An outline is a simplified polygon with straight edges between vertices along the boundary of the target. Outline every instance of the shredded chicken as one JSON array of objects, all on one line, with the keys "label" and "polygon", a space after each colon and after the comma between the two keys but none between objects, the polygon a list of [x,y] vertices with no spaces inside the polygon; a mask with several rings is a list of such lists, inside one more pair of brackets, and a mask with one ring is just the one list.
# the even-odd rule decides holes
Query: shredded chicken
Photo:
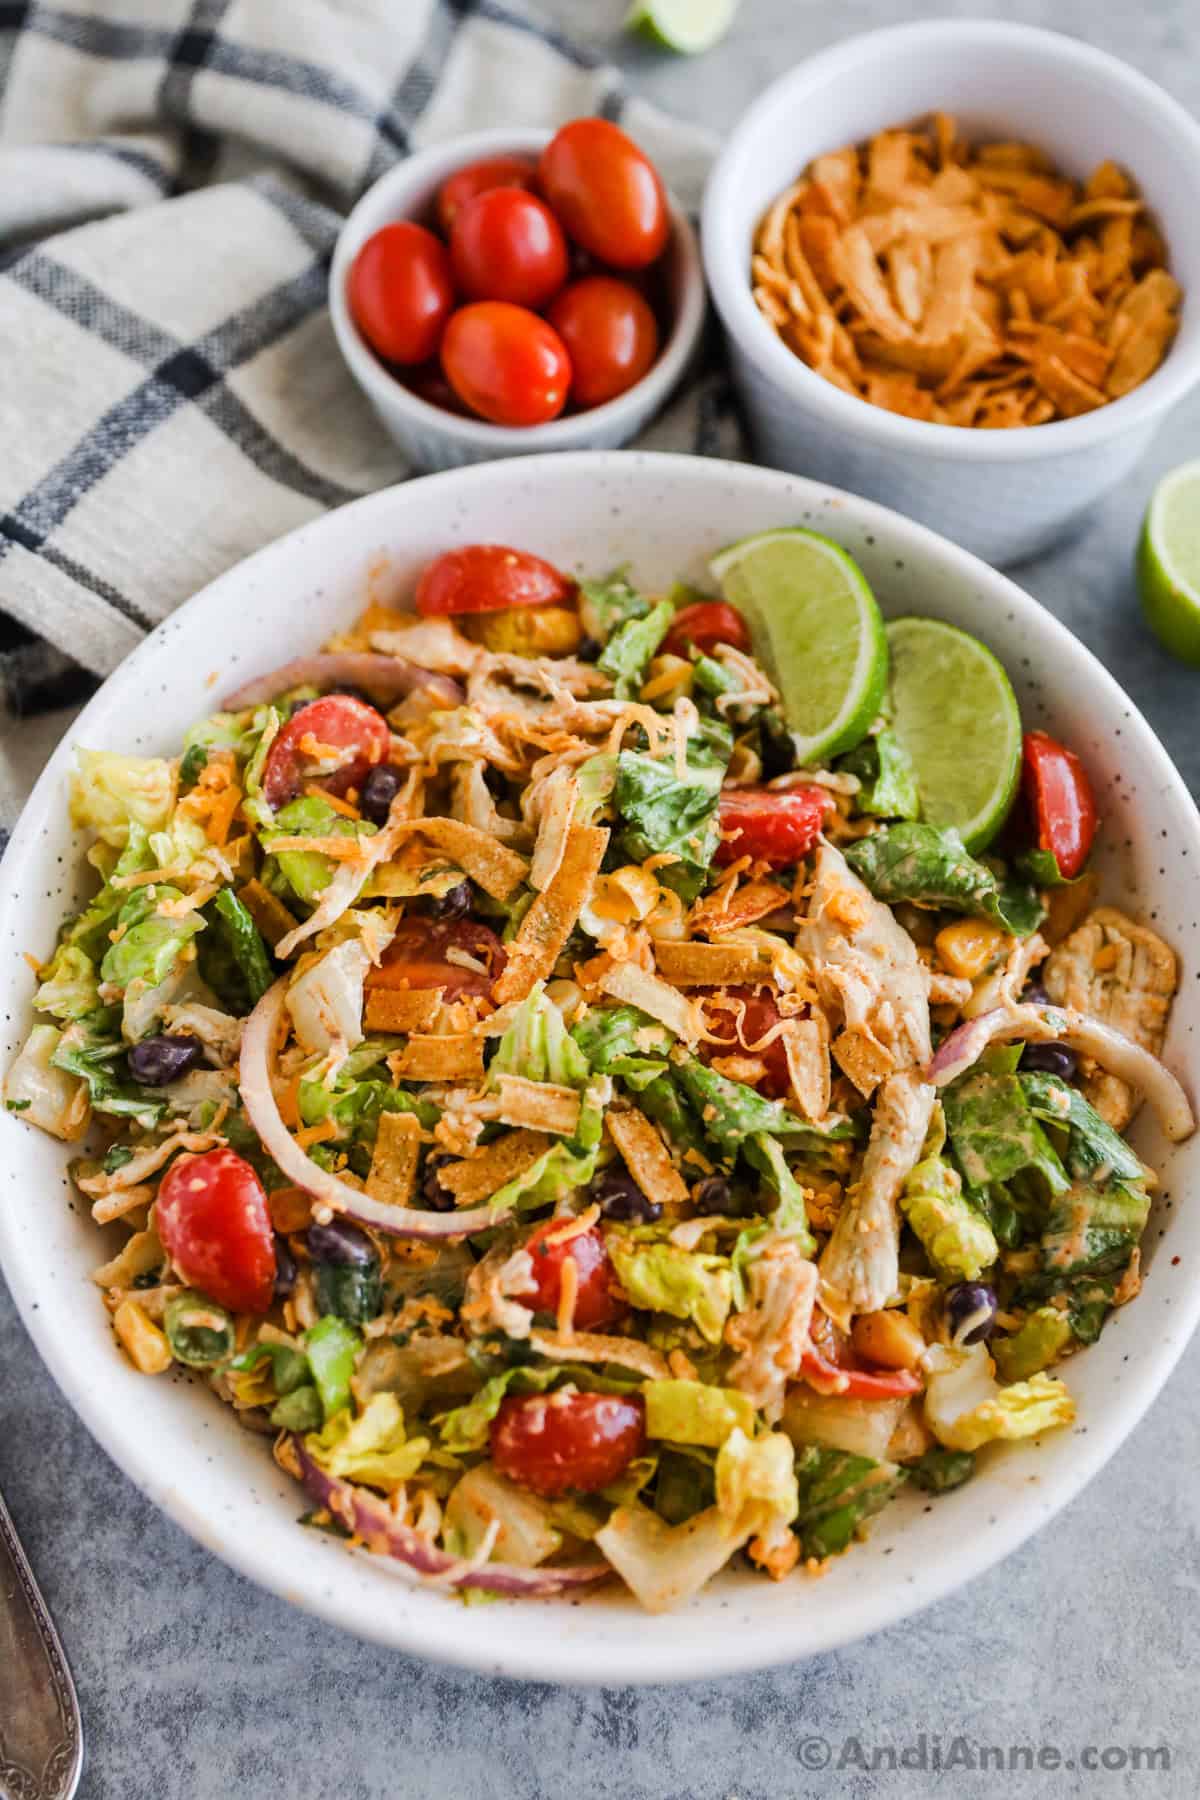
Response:
[{"label": "shredded chicken", "polygon": [[897,1202],[903,1183],[919,1159],[932,1116],[936,1090],[911,1070],[889,1076],[880,1089],[860,1180],[840,1214],[820,1261],[821,1282],[841,1301],[841,1308],[857,1313],[879,1311],[896,1291],[899,1271],[899,1226]]},{"label": "shredded chicken", "polygon": [[739,1353],[727,1374],[728,1384],[744,1392],[772,1425],[782,1417],[787,1383],[798,1376],[806,1347],[818,1282],[817,1269],[801,1252],[794,1240],[773,1232],[764,1242],[749,1269],[749,1304],[729,1321],[725,1334],[727,1343]]}]

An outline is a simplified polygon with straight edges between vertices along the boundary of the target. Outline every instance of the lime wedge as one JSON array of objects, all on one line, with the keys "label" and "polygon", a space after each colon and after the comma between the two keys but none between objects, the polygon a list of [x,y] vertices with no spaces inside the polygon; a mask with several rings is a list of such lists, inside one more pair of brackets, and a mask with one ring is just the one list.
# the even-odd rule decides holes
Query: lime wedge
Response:
[{"label": "lime wedge", "polygon": [[697,54],[708,50],[726,33],[737,9],[738,0],[635,0],[625,22],[626,28],[637,33],[658,47],[663,47],[681,54]]},{"label": "lime wedge", "polygon": [[915,770],[924,821],[959,829],[968,850],[977,853],[993,839],[1011,808],[1021,770],[1022,732],[1018,706],[1006,672],[994,655],[979,641],[958,628],[930,618],[906,617],[888,624],[887,639],[891,654],[891,710],[893,727]]},{"label": "lime wedge", "polygon": [[718,554],[709,564],[727,599],[743,613],[752,634],[754,651],[781,692],[783,707],[800,764],[808,764],[851,747],[860,741],[883,704],[888,666],[887,643],[879,607],[859,567],[840,547],[816,533],[800,528],[772,530],[737,542]]},{"label": "lime wedge", "polygon": [[1145,618],[1165,647],[1183,661],[1200,666],[1200,459],[1178,467],[1159,482],[1147,510],[1137,554],[1137,580]]}]

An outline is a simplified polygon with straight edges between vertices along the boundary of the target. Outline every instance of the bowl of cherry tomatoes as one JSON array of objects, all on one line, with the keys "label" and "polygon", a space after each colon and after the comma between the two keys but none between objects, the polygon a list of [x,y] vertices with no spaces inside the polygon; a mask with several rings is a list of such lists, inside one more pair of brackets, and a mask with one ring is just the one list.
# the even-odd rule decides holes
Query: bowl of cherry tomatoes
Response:
[{"label": "bowl of cherry tomatoes", "polygon": [[417,152],[372,185],[346,220],[335,249],[330,276],[330,312],[342,356],[388,432],[418,468],[436,470],[516,454],[559,449],[614,448],[631,440],[663,406],[696,348],[704,322],[705,287],[695,233],[651,162],[620,128],[601,118],[582,118],[552,133],[536,130],[486,131]]}]

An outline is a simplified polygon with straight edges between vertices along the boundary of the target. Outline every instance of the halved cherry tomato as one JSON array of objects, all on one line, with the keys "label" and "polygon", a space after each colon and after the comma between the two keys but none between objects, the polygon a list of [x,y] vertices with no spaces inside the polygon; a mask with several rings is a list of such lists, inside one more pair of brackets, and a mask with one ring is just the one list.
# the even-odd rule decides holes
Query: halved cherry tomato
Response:
[{"label": "halved cherry tomato", "polygon": [[234,1311],[265,1314],[272,1302],[276,1265],[275,1239],[264,1189],[253,1167],[229,1148],[220,1147],[198,1155],[179,1155],[160,1182],[155,1209],[155,1224],[162,1245],[183,1280],[220,1305]]},{"label": "halved cherry tomato", "polygon": [[655,260],[664,251],[671,227],[664,187],[655,167],[620,127],[601,118],[579,118],[563,126],[541,153],[538,170],[539,186],[571,239],[606,263],[620,269],[642,268]]},{"label": "halved cherry tomato", "polygon": [[599,274],[572,283],[554,301],[546,315],[568,349],[572,368],[571,398],[578,407],[590,408],[611,400],[638,382],[653,365],[658,349],[658,328],[653,311],[645,299],[630,283]]},{"label": "halved cherry tomato", "polygon": [[501,301],[481,301],[462,307],[451,315],[442,339],[441,352],[443,370],[459,398],[476,413],[491,422],[506,426],[536,425],[556,418],[566,404],[571,374],[570,359],[559,335],[547,322],[529,309]]},{"label": "halved cherry tomato", "polygon": [[509,608],[564,604],[574,592],[574,583],[541,557],[498,544],[478,544],[443,553],[425,567],[417,587],[416,608],[424,616],[450,616],[503,611]]},{"label": "halved cherry tomato", "polygon": [[1086,863],[1097,827],[1097,812],[1090,781],[1079,756],[1040,730],[1025,733],[1022,784],[1037,833],[1038,848],[1053,853],[1061,878],[1071,880],[1078,876]]},{"label": "halved cherry tomato", "polygon": [[399,221],[380,228],[358,251],[348,277],[347,300],[356,324],[378,356],[402,365],[420,364],[436,354],[444,328],[454,305],[454,286],[449,254],[441,241],[425,228],[408,221]]},{"label": "halved cherry tomato", "polygon": [[502,1403],[490,1430],[491,1458],[500,1472],[543,1497],[553,1498],[569,1491],[596,1492],[616,1480],[643,1449],[645,1441],[645,1409],[642,1397],[559,1390],[552,1393],[507,1397]]},{"label": "halved cherry tomato", "polygon": [[573,1262],[578,1277],[573,1322],[582,1329],[595,1329],[611,1322],[623,1309],[616,1278],[601,1232],[595,1226],[564,1241],[555,1241],[571,1224],[569,1217],[549,1219],[535,1229],[523,1245],[533,1260],[533,1287],[525,1290],[535,1311],[557,1313],[561,1292],[563,1266],[568,1259]]},{"label": "halved cherry tomato", "polygon": [[722,601],[698,601],[678,610],[661,647],[662,652],[685,656],[691,646],[706,654],[723,643],[739,651],[749,651],[751,642],[750,634],[742,615],[731,605]]},{"label": "halved cherry tomato", "polygon": [[451,264],[458,287],[469,299],[504,301],[535,309],[542,307],[563,287],[568,275],[567,243],[557,219],[540,199],[515,187],[492,187],[461,207],[455,219],[450,241]]},{"label": "halved cherry tomato", "polygon": [[776,869],[791,865],[812,850],[827,814],[834,808],[831,796],[825,789],[813,783],[781,792],[758,788],[728,789],[721,794],[719,806],[720,839],[714,861],[724,867],[747,855]]},{"label": "halved cherry tomato", "polygon": [[924,1385],[919,1375],[908,1369],[897,1370],[870,1368],[858,1358],[847,1338],[823,1311],[815,1309],[810,1329],[810,1345],[803,1353],[800,1372],[818,1393],[870,1400],[895,1398],[919,1392]]},{"label": "halved cherry tomato", "polygon": [[[465,994],[486,996],[505,965],[508,956],[498,936],[488,926],[471,919],[440,921],[414,916],[402,919],[379,964],[367,972],[365,987],[416,990],[445,989],[444,999],[451,1000]],[[447,958],[450,950],[462,952],[484,965],[484,973]]]},{"label": "halved cherry tomato", "polygon": [[[385,759],[390,745],[390,732],[384,717],[372,706],[349,695],[327,695],[306,706],[281,727],[268,753],[262,776],[263,793],[270,807],[278,809],[311,782],[337,797],[352,787],[360,787],[371,768]],[[329,749],[340,753],[336,767],[330,767]]]},{"label": "halved cherry tomato", "polygon": [[537,171],[534,159],[519,155],[503,155],[477,161],[457,171],[444,182],[439,190],[436,203],[437,220],[442,231],[448,238],[460,209],[482,192],[498,188],[515,188],[532,190],[536,181]]},{"label": "halved cherry tomato", "polygon": [[779,1021],[780,1016],[774,995],[769,987],[733,986],[699,990],[697,996],[701,1001],[707,1029],[725,1041],[718,1043],[703,1042],[698,1049],[703,1061],[734,1055],[756,1056],[764,1063],[765,1074],[758,1086],[767,1097],[777,1098],[787,1093],[791,1082],[783,1040],[778,1036],[761,1049],[755,1049]]}]

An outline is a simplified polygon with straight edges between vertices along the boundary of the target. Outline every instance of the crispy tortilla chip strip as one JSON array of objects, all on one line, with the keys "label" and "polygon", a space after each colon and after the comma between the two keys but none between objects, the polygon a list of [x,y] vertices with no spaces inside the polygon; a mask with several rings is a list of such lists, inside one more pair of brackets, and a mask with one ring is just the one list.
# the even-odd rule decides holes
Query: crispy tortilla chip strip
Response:
[{"label": "crispy tortilla chip strip", "polygon": [[1178,321],[1174,315],[1163,313],[1125,337],[1116,355],[1106,384],[1108,398],[1115,399],[1135,388],[1157,369],[1177,331]]},{"label": "crispy tortilla chip strip", "polygon": [[1132,194],[1132,184],[1123,170],[1111,160],[1105,160],[1097,166],[1085,185],[1084,192],[1086,199],[1123,198]]},{"label": "crispy tortilla chip strip", "polygon": [[1124,216],[1131,218],[1143,209],[1144,202],[1139,199],[1109,197],[1084,201],[1072,208],[1068,222],[1068,228],[1073,230],[1085,224],[1101,219],[1112,219]]},{"label": "crispy tortilla chip strip", "polygon": [[922,326],[922,339],[928,343],[937,344],[958,336],[962,331],[972,308],[975,278],[979,257],[979,244],[974,238],[960,237],[940,245],[935,249],[932,287]]},{"label": "crispy tortilla chip strip", "polygon": [[536,981],[549,977],[577,920],[582,906],[590,896],[610,835],[604,828],[576,825],[571,829],[560,867],[548,887],[535,898],[510,945],[508,963],[495,985],[494,996],[498,1004],[524,999]]},{"label": "crispy tortilla chip strip", "polygon": [[1074,417],[1103,405],[1106,397],[1103,391],[1078,375],[1053,351],[1036,354],[1033,364],[1033,374],[1038,387],[1052,400],[1065,417]]},{"label": "crispy tortilla chip strip", "polygon": [[758,252],[770,265],[779,266],[783,258],[785,221],[811,185],[806,178],[802,178],[781,194],[768,211],[759,230],[756,246]]},{"label": "crispy tortilla chip strip", "polygon": [[867,206],[879,200],[884,202],[903,191],[908,186],[912,162],[913,140],[911,132],[902,130],[888,130],[877,134],[869,143],[867,158]]},{"label": "crispy tortilla chip strip", "polygon": [[770,973],[770,960],[755,945],[733,944],[711,944],[694,941],[680,942],[659,939],[655,945],[656,967],[665,980],[676,987],[740,984],[765,979]]},{"label": "crispy tortilla chip strip", "polygon": [[630,962],[619,963],[603,975],[599,983],[601,991],[616,999],[637,1007],[661,1023],[690,1045],[700,1037],[701,1024],[697,1009],[670,983]]},{"label": "crispy tortilla chip strip", "polygon": [[843,1031],[832,1044],[833,1058],[858,1091],[866,1098],[870,1098],[876,1087],[892,1070],[894,1064],[892,1054],[864,1031]]},{"label": "crispy tortilla chip strip", "polygon": [[859,224],[844,231],[838,248],[837,265],[844,287],[873,330],[886,341],[901,342],[911,336],[911,329],[895,310],[888,295],[882,273],[863,227]]},{"label": "crispy tortilla chip strip", "polygon": [[[828,294],[834,293],[839,286],[834,259],[839,233],[836,222],[825,215],[800,215],[796,222],[798,250],[819,286]],[[795,284],[801,286],[798,275]]]},{"label": "crispy tortilla chip strip", "polygon": [[280,940],[297,927],[298,919],[255,877],[237,890],[237,896],[246,908],[269,947],[273,950]]},{"label": "crispy tortilla chip strip", "polygon": [[497,841],[486,832],[461,821],[443,817],[417,819],[404,822],[405,831],[419,836],[431,845],[444,850],[457,866],[496,900],[505,902],[528,877],[529,867],[527,860]]},{"label": "crispy tortilla chip strip", "polygon": [[[688,916],[690,930],[712,936],[751,925],[790,903],[789,891],[773,881],[748,881],[734,890],[728,882],[714,893],[696,902]],[[663,940],[658,946],[659,950],[668,947]],[[689,946],[678,944],[673,948],[681,949]]]},{"label": "crispy tortilla chip strip", "polygon": [[375,1146],[365,1188],[367,1195],[385,1203],[405,1207],[410,1204],[415,1188],[422,1133],[419,1121],[413,1113],[385,1112],[380,1114]]},{"label": "crispy tortilla chip strip", "polygon": [[411,1034],[431,1032],[442,1006],[442,989],[406,989],[367,985],[364,996],[364,1027],[372,1032]]},{"label": "crispy tortilla chip strip", "polygon": [[498,1098],[497,1117],[504,1123],[516,1127],[563,1136],[572,1136],[579,1126],[580,1098],[575,1089],[562,1085],[538,1081],[512,1074],[502,1074],[495,1078]]},{"label": "crispy tortilla chip strip", "polygon": [[820,191],[834,217],[842,224],[850,224],[857,210],[860,181],[857,152],[852,145],[835,152],[824,154],[814,159],[811,168],[812,181]]},{"label": "crispy tortilla chip strip", "polygon": [[605,1118],[606,1131],[627,1165],[630,1173],[647,1198],[669,1209],[681,1208],[690,1198],[687,1185],[675,1167],[658,1131],[646,1117],[634,1108],[609,1108]]},{"label": "crispy tortilla chip strip", "polygon": [[458,1207],[468,1207],[480,1203],[526,1171],[551,1147],[552,1139],[536,1131],[522,1129],[509,1132],[485,1147],[476,1155],[443,1167],[438,1172],[439,1184],[452,1194]]},{"label": "crispy tortilla chip strip", "polygon": [[389,1066],[397,1079],[437,1082],[468,1081],[481,1080],[484,1074],[481,1040],[471,1033],[447,1035],[415,1034],[389,1058]]},{"label": "crispy tortilla chip strip", "polygon": [[892,243],[887,258],[888,273],[897,308],[911,326],[919,326],[923,319],[932,283],[933,261],[929,241],[923,237]]}]

